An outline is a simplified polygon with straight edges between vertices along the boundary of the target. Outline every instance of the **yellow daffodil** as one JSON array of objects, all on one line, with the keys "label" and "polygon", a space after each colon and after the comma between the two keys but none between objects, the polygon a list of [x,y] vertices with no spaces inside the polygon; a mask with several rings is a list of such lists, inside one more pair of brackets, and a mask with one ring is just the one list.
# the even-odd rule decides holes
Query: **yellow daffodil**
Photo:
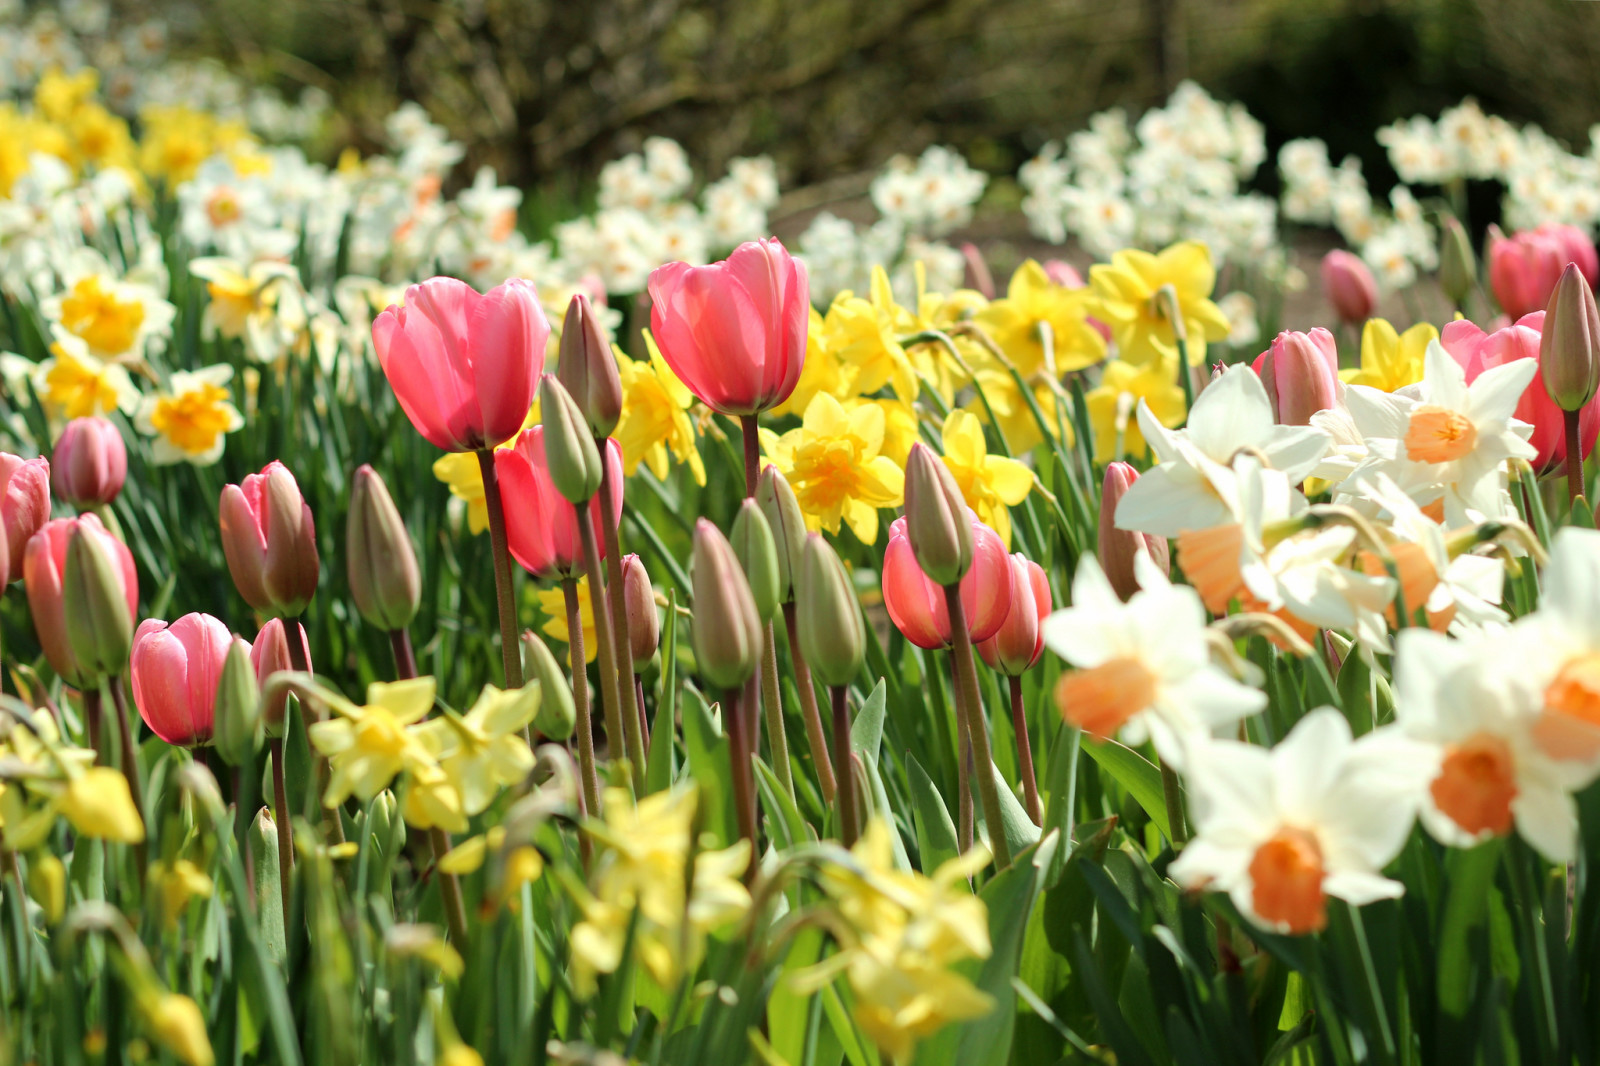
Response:
[{"label": "yellow daffodil", "polygon": [[19,772],[14,782],[0,785],[0,830],[4,830],[6,847],[17,852],[27,852],[44,843],[59,816],[66,815],[80,834],[133,844],[143,839],[143,827],[134,808],[126,781],[115,770],[94,766],[95,752],[62,744],[53,719],[40,713],[33,718],[35,732],[7,718],[0,718],[0,758]]},{"label": "yellow daffodil", "polygon": [[858,297],[848,290],[838,293],[830,306],[823,324],[826,347],[835,354],[849,376],[851,394],[868,396],[890,386],[900,400],[909,403],[916,399],[919,389],[915,370],[898,338],[904,331],[904,313],[894,302],[887,275],[881,267],[875,267],[872,276],[870,300]]},{"label": "yellow daffodil", "polygon": [[522,782],[534,765],[534,756],[519,731],[532,720],[539,706],[539,690],[532,686],[506,691],[487,684],[470,710],[465,715],[433,719],[419,728],[425,740],[434,750],[443,771],[459,794],[465,815],[473,817],[487,808],[501,788]]},{"label": "yellow daffodil", "polygon": [[813,306],[809,311],[806,358],[794,389],[785,401],[772,409],[770,415],[775,418],[791,415],[801,416],[816,393],[825,392],[842,401],[851,395],[851,378],[838,355],[827,342],[828,334],[824,319]]},{"label": "yellow daffodil", "polygon": [[1424,358],[1429,343],[1439,339],[1439,331],[1429,323],[1419,323],[1399,334],[1387,320],[1372,318],[1367,321],[1362,332],[1359,368],[1341,370],[1339,376],[1345,383],[1367,386],[1386,392],[1392,392],[1423,380]]},{"label": "yellow daffodil", "polygon": [[34,154],[42,154],[56,157],[70,165],[74,154],[69,136],[63,128],[36,115],[21,113],[13,103],[0,104],[0,197],[8,197],[16,181],[30,170]]},{"label": "yellow daffodil", "polygon": [[52,123],[62,124],[67,122],[78,108],[95,97],[99,84],[99,73],[93,67],[84,67],[68,75],[57,67],[52,67],[41,76],[35,88],[33,100],[36,112]]},{"label": "yellow daffodil", "polygon": [[1188,240],[1170,246],[1158,254],[1135,249],[1117,251],[1109,264],[1095,264],[1090,271],[1090,283],[1095,301],[1090,313],[1110,325],[1121,359],[1136,364],[1166,358],[1177,352],[1176,336],[1171,318],[1173,304],[1186,332],[1189,364],[1204,364],[1207,342],[1224,340],[1230,331],[1227,318],[1210,298],[1217,276],[1206,245]]},{"label": "yellow daffodil", "polygon": [[903,500],[904,471],[882,452],[886,431],[886,415],[877,405],[864,405],[847,412],[837,400],[821,392],[809,404],[801,426],[780,436],[763,428],[760,435],[766,456],[789,479],[809,529],[837,533],[842,522],[848,525],[863,544],[874,544],[879,525],[878,508],[898,506]]},{"label": "yellow daffodil", "polygon": [[[537,597],[539,608],[547,619],[540,631],[552,639],[570,645],[570,635],[563,591],[557,587],[538,590]],[[597,649],[592,608],[586,575],[577,579],[576,586],[584,648],[585,663],[595,662]],[[570,667],[570,653],[567,657]]]},{"label": "yellow daffodil", "polygon": [[[434,462],[431,469],[436,479],[444,483],[454,498],[464,502],[469,532],[475,536],[488,530],[488,512],[480,464],[476,452],[447,453]],[[537,398],[523,424],[524,429],[540,423],[540,408]],[[500,450],[513,447],[516,437],[496,447]]]},{"label": "yellow daffodil", "polygon": [[151,458],[154,463],[162,465],[185,461],[198,466],[211,465],[223,454],[226,435],[242,427],[245,419],[232,403],[228,386],[234,369],[226,364],[217,364],[194,372],[176,371],[171,374],[167,389],[144,397],[135,419],[136,427],[142,432],[154,436]]},{"label": "yellow daffodil", "polygon": [[262,259],[247,265],[222,257],[201,257],[189,261],[189,273],[206,282],[209,299],[201,322],[204,337],[242,338],[248,355],[259,362],[273,362],[293,347],[309,324],[299,276],[293,265],[276,260]]},{"label": "yellow daffodil", "polygon": [[632,476],[642,461],[658,479],[664,479],[669,471],[669,456],[687,464],[697,484],[706,485],[706,471],[696,443],[694,423],[688,412],[696,399],[666,363],[647,330],[644,335],[650,358],[646,361],[632,359],[614,348],[623,391],[623,403],[620,418],[613,434],[621,447],[624,475]]},{"label": "yellow daffodil", "polygon": [[1177,358],[1170,357],[1136,366],[1120,359],[1106,365],[1100,385],[1086,394],[1085,400],[1093,434],[1095,463],[1105,464],[1120,458],[1143,458],[1148,450],[1135,416],[1139,402],[1143,399],[1162,426],[1175,427],[1183,421],[1185,410],[1182,386],[1176,384]]},{"label": "yellow daffodil", "polygon": [[1011,535],[1010,507],[1021,503],[1032,489],[1034,476],[1029,468],[1015,459],[989,455],[981,423],[969,412],[958,409],[950,413],[942,427],[943,460],[959,487],[968,506],[999,535],[1003,543],[1009,548]]},{"label": "yellow daffodil", "polygon": [[[920,383],[932,386],[949,405],[959,391],[971,382],[973,370],[987,354],[980,343],[967,335],[953,331],[957,325],[981,312],[989,303],[979,292],[963,289],[947,294],[927,290],[925,264],[920,259],[912,265],[916,294],[914,309],[896,307],[896,327],[900,331],[905,350]],[[936,331],[941,333],[954,345],[954,351],[943,339],[908,343],[909,337]]]},{"label": "yellow daffodil", "polygon": [[215,115],[180,105],[147,107],[140,112],[141,133],[139,163],[141,170],[152,178],[164,180],[171,187],[192,178],[203,162],[219,151],[238,153],[254,146],[246,126],[242,121],[220,119]]},{"label": "yellow daffodil", "polygon": [[[409,923],[398,923],[388,927],[384,937],[384,949],[390,956],[397,958],[416,959],[430,964],[446,979],[454,981],[460,977],[464,969],[464,963],[458,951],[446,941],[435,926]],[[459,847],[437,863],[441,872],[452,873],[471,872],[444,869]]]},{"label": "yellow daffodil", "polygon": [[880,454],[892,460],[897,467],[904,468],[911,447],[919,438],[919,420],[915,407],[892,397],[888,398],[867,399],[853,398],[841,401],[843,407],[848,411],[852,411],[864,405],[876,406],[883,411],[885,419],[883,443],[880,448]]},{"label": "yellow daffodil", "polygon": [[179,918],[193,898],[210,898],[214,890],[213,881],[196,864],[187,859],[178,859],[170,864],[158,861],[152,864],[149,879],[158,892],[165,923],[169,929],[176,927]]},{"label": "yellow daffodil", "polygon": [[76,279],[64,293],[42,302],[41,313],[54,325],[64,332],[82,340],[89,354],[100,360],[116,360],[124,357],[135,358],[143,355],[147,338],[168,333],[175,314],[174,307],[147,285],[119,280],[106,272],[88,272]]},{"label": "yellow daffodil", "polygon": [[145,840],[145,828],[132,801],[132,794],[126,779],[121,773],[108,767],[96,766],[72,775],[58,801],[58,809],[80,834],[114,842],[136,844]]},{"label": "yellow daffodil", "polygon": [[336,715],[309,727],[310,741],[317,751],[328,757],[332,771],[324,801],[328,808],[336,807],[353,794],[368,802],[402,771],[438,770],[432,751],[416,730],[408,729],[427,716],[435,701],[436,687],[433,677],[421,677],[390,683],[370,684],[365,707],[345,701],[331,703]]},{"label": "yellow daffodil", "polygon": [[[982,388],[1008,449],[1015,455],[1024,455],[1043,442],[1045,438],[1026,398],[1009,370],[1001,369],[991,360],[976,374],[976,384]],[[1036,374],[1030,390],[1052,438],[1058,434],[1058,427],[1066,431],[1065,444],[1070,446],[1075,438],[1070,418],[1057,418],[1057,390],[1051,384],[1043,382]],[[989,413],[980,398],[975,396],[964,408],[986,424]]]},{"label": "yellow daffodil", "polygon": [[[1105,358],[1106,346],[1103,336],[1086,321],[1092,298],[1089,288],[1072,289],[1053,283],[1038,262],[1029,258],[1012,275],[1005,298],[994,301],[975,315],[976,321],[1004,352],[1026,380],[1042,370],[1056,376],[1092,365]],[[1046,330],[1050,340],[1049,361],[1044,343]]]},{"label": "yellow daffodil", "polygon": [[138,996],[138,1006],[145,1025],[157,1044],[169,1051],[186,1066],[213,1066],[215,1058],[207,1033],[206,1020],[195,1001],[184,995],[157,990],[153,988]]},{"label": "yellow daffodil", "polygon": [[639,961],[662,987],[671,987],[681,973],[694,971],[703,956],[706,935],[738,919],[748,910],[752,898],[740,879],[750,860],[749,843],[742,840],[727,849],[695,853],[692,886],[685,900],[686,871],[698,794],[692,787],[654,793],[634,803],[627,789],[607,789],[603,805],[604,823],[592,820],[585,827],[601,848],[592,868],[589,889],[576,892],[584,917],[571,931],[573,976],[581,997],[593,994],[597,974],[614,972],[619,967],[633,915],[638,914],[633,944]]},{"label": "yellow daffodil", "polygon": [[55,342],[50,347],[51,357],[40,362],[33,376],[33,387],[51,418],[61,420],[108,414],[114,410],[131,411],[138,406],[140,395],[125,368],[115,363],[102,361],[89,353],[87,345],[79,338],[58,329]]}]

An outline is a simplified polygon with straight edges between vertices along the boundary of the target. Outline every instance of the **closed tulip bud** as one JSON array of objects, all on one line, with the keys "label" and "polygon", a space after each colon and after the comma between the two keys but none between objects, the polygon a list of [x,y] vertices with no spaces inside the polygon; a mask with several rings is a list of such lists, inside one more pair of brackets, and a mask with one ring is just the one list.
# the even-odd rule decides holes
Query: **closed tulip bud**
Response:
[{"label": "closed tulip bud", "polygon": [[96,522],[79,521],[67,539],[63,581],[63,612],[67,638],[82,676],[86,679],[119,675],[127,668],[133,640],[135,610],[130,610],[126,574],[118,549],[127,550]]},{"label": "closed tulip bud", "polygon": [[972,565],[974,548],[973,537],[960,490],[946,465],[924,444],[917,442],[911,447],[906,466],[905,489],[906,534],[917,562],[924,574],[937,585],[946,586],[959,582]]},{"label": "closed tulip bud", "polygon": [[693,543],[693,588],[694,602],[693,643],[700,673],[714,688],[735,691],[755,673],[762,645],[762,628],[750,587],[732,547],[713,523],[701,518],[695,524]]},{"label": "closed tulip bud", "polygon": [[1139,588],[1135,573],[1134,558],[1140,552],[1147,553],[1163,573],[1170,569],[1170,550],[1166,539],[1120,529],[1115,524],[1115,514],[1118,504],[1127,490],[1140,476],[1128,463],[1116,462],[1109,465],[1105,472],[1099,522],[1098,559],[1113,590],[1126,602]]},{"label": "closed tulip bud", "polygon": [[777,551],[772,532],[761,510],[753,499],[745,498],[735,519],[731,531],[730,542],[748,581],[758,616],[763,623],[772,619],[780,605]]},{"label": "closed tulip bud", "polygon": [[624,599],[631,653],[636,671],[642,671],[655,655],[659,643],[660,621],[655,602],[654,593],[648,573],[636,554],[628,554],[623,559],[623,577]]},{"label": "closed tulip bud", "polygon": [[117,561],[122,581],[123,606],[131,635],[132,619],[137,612],[138,585],[132,554],[125,545],[110,536],[94,515],[85,515],[77,518],[49,521],[28,540],[22,568],[30,613],[42,648],[52,668],[68,683],[79,686],[93,683],[98,676],[84,670],[75,654],[67,627],[65,578],[69,540],[81,526],[99,536]]},{"label": "closed tulip bud", "polygon": [[834,549],[818,534],[808,534],[804,543],[801,579],[796,586],[796,619],[802,653],[814,676],[827,686],[846,685],[859,673],[864,662],[865,631],[858,598],[850,578]]},{"label": "closed tulip bud", "polygon": [[977,651],[989,666],[1009,676],[1020,676],[1037,662],[1043,650],[1042,620],[1051,612],[1052,596],[1046,575],[1039,565],[1026,559],[1020,552],[1011,556],[1013,578],[1010,610],[998,631],[991,638],[978,644]]},{"label": "closed tulip bud", "polygon": [[1459,307],[1464,304],[1476,283],[1477,275],[1477,261],[1470,238],[1462,224],[1454,216],[1446,216],[1442,227],[1439,272],[1439,281],[1441,288],[1453,304]]},{"label": "closed tulip bud", "polygon": [[126,447],[120,432],[112,422],[100,417],[85,417],[72,420],[65,426],[54,448],[50,470],[52,486],[56,494],[73,505],[82,508],[110,504],[121,491],[126,477],[127,463]]},{"label": "closed tulip bud", "polygon": [[793,597],[794,576],[798,573],[807,532],[802,514],[793,490],[781,472],[775,466],[769,465],[762,469],[758,482],[755,499],[772,533],[777,552],[779,599],[785,603]]},{"label": "closed tulip bud", "polygon": [[1278,334],[1268,351],[1262,353],[1253,365],[1268,395],[1276,421],[1282,425],[1309,425],[1311,415],[1334,406],[1338,399],[1337,352],[1334,338],[1328,330],[1318,327],[1309,332],[1285,331]]},{"label": "closed tulip bud", "polygon": [[0,522],[3,526],[7,562],[4,573],[8,580],[21,580],[24,575],[24,554],[30,540],[50,519],[50,468],[48,460],[41,457],[27,460],[12,454],[0,452]]},{"label": "closed tulip bud", "polygon": [[383,858],[391,858],[403,848],[406,838],[406,829],[397,798],[392,790],[384,789],[374,798],[365,827]]},{"label": "closed tulip bud", "polygon": [[545,457],[550,478],[559,493],[575,505],[583,504],[594,496],[600,485],[602,469],[599,452],[588,426],[572,397],[553,375],[545,374],[539,386]]},{"label": "closed tulip bud", "polygon": [[280,461],[273,460],[258,474],[248,475],[240,485],[225,485],[220,502],[219,514],[224,554],[237,589],[250,606],[268,616],[295,617],[302,613],[317,589],[319,561],[313,517],[293,474]]},{"label": "closed tulip bud", "polygon": [[559,663],[541,638],[531,631],[525,631],[521,637],[525,677],[539,684],[540,702],[532,727],[545,736],[558,741],[564,740],[571,736],[575,727],[575,709],[571,689]]},{"label": "closed tulip bud", "polygon": [[1375,279],[1371,271],[1360,257],[1346,250],[1336,249],[1326,254],[1321,263],[1321,274],[1324,291],[1342,322],[1359,326],[1372,316],[1377,304],[1378,293]]},{"label": "closed tulip bud", "polygon": [[[263,806],[256,813],[248,833],[250,848],[256,873],[255,902],[260,921],[262,943],[268,956],[278,962],[284,961],[286,954],[284,933],[283,900],[280,877],[277,825],[269,807]],[[271,783],[264,782],[265,793],[271,795]]]},{"label": "closed tulip bud", "polygon": [[259,685],[250,657],[251,645],[236,637],[230,641],[218,679],[214,705],[214,741],[216,749],[226,763],[235,767],[245,766],[260,748],[264,736]]},{"label": "closed tulip bud", "polygon": [[1593,292],[1576,265],[1569,263],[1561,275],[1547,305],[1540,342],[1540,371],[1545,389],[1558,406],[1569,413],[1579,411],[1595,396],[1600,380],[1600,317]]},{"label": "closed tulip bud", "polygon": [[419,608],[421,592],[420,571],[411,539],[382,478],[368,464],[357,468],[353,479],[347,531],[347,559],[350,588],[359,611],[368,622],[384,630],[401,630],[410,624]]},{"label": "closed tulip bud", "polygon": [[556,374],[582,413],[594,437],[601,440],[611,435],[620,417],[623,395],[617,363],[604,330],[586,295],[579,293],[569,303],[563,323]]},{"label": "closed tulip bud", "polygon": [[138,712],[153,732],[172,745],[192,747],[211,743],[215,730],[215,705],[225,662],[236,640],[220,620],[202,613],[190,613],[170,624],[156,619],[146,620],[139,628],[133,643],[131,685]]},{"label": "closed tulip bud", "polygon": [[[289,651],[290,630],[282,620],[274,618],[268,621],[261,629],[251,647],[250,656],[258,684],[264,691],[267,681],[273,674],[295,669]],[[287,692],[280,692],[262,701],[262,716],[265,733],[270,736],[282,736],[287,699]],[[304,630],[298,625],[293,625],[293,636],[300,642],[302,655],[309,671],[311,664],[310,653]]]}]

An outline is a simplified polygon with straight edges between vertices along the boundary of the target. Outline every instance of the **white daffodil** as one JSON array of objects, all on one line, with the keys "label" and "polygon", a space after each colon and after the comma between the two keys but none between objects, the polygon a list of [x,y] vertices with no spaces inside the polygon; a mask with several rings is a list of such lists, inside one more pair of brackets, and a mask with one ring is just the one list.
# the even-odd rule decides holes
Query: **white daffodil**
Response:
[{"label": "white daffodil", "polygon": [[101,360],[90,353],[86,341],[58,327],[53,327],[54,341],[50,346],[50,356],[39,363],[33,372],[32,385],[51,420],[64,420],[108,414],[114,410],[133,411],[137,406],[141,397],[126,368],[117,363]]},{"label": "white daffodil", "polygon": [[208,339],[220,333],[225,338],[243,338],[247,353],[258,362],[273,362],[282,357],[298,340],[308,324],[304,294],[297,271],[291,264],[271,259],[258,259],[246,267],[241,262],[221,257],[204,257],[190,260],[189,271],[206,282],[209,299],[203,318],[203,333]]},{"label": "white daffodil", "polygon": [[1191,409],[1185,429],[1167,430],[1142,401],[1138,410],[1139,428],[1158,462],[1126,492],[1115,515],[1118,528],[1160,536],[1175,536],[1186,529],[1202,529],[1234,520],[1230,470],[1237,455],[1254,454],[1272,468],[1283,472],[1291,483],[1298,484],[1317,466],[1331,442],[1323,431],[1307,426],[1278,426],[1274,421],[1271,404],[1258,376],[1247,366],[1235,365],[1205,388]]},{"label": "white daffodil", "polygon": [[[1600,767],[1592,760],[1552,759],[1541,740],[1540,691],[1521,641],[1507,640],[1504,633],[1489,633],[1467,640],[1453,639],[1426,629],[1412,628],[1399,633],[1396,661],[1396,717],[1406,734],[1431,745],[1435,753],[1420,816],[1431,835],[1451,846],[1466,846],[1515,829],[1551,861],[1566,862],[1575,855],[1577,813],[1570,792],[1586,784]],[[1565,723],[1556,723],[1555,737],[1559,737]]]},{"label": "white daffodil", "polygon": [[1168,870],[1180,886],[1226,892],[1242,914],[1265,929],[1288,934],[1312,933],[1326,926],[1326,902],[1330,895],[1355,905],[1401,896],[1404,886],[1381,875],[1381,870],[1399,852],[1411,830],[1427,769],[1429,749],[1387,727],[1353,741],[1347,721],[1335,709],[1324,707],[1309,712],[1277,746],[1271,750],[1235,741],[1212,741],[1193,750],[1185,775],[1196,834]]},{"label": "white daffodil", "polygon": [[1181,766],[1189,743],[1217,727],[1229,725],[1264,708],[1266,695],[1233,679],[1211,661],[1204,606],[1194,589],[1173,585],[1143,552],[1134,560],[1141,589],[1124,605],[1091,555],[1082,557],[1073,586],[1073,606],[1051,614],[1043,623],[1044,641],[1054,652],[1079,669],[1062,677],[1055,694],[1065,720],[1102,739],[1118,735],[1130,745],[1152,740],[1163,760]]},{"label": "white daffodil", "polygon": [[1540,609],[1515,623],[1516,648],[1512,653],[1518,676],[1534,689],[1540,711],[1533,733],[1540,750],[1563,765],[1578,767],[1590,779],[1600,770],[1600,532],[1567,526],[1558,532],[1552,544],[1550,561],[1544,574]]}]

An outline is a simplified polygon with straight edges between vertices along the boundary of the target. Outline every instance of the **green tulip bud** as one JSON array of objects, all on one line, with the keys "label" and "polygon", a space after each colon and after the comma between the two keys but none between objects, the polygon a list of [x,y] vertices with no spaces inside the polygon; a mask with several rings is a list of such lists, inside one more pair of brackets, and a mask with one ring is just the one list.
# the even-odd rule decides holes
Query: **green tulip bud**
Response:
[{"label": "green tulip bud", "polygon": [[792,488],[776,466],[768,465],[762,470],[758,483],[755,498],[770,529],[777,549],[779,600],[786,602],[793,597],[794,576],[799,572],[806,533],[804,519]]},{"label": "green tulip bud", "polygon": [[548,470],[557,492],[576,505],[586,503],[598,490],[603,475],[600,454],[588,424],[569,393],[553,375],[545,374],[541,380],[539,393],[544,431],[543,438]]},{"label": "green tulip bud", "polygon": [[762,628],[750,587],[733,549],[714,524],[702,518],[696,522],[693,541],[693,588],[694,602],[693,643],[700,673],[714,688],[726,691],[737,690],[755,673],[761,652]]},{"label": "green tulip bud", "polygon": [[928,447],[919,442],[912,445],[906,467],[905,490],[906,533],[916,559],[924,574],[937,585],[946,586],[958,583],[972,565],[974,546],[972,531],[961,492],[948,468]]},{"label": "green tulip bud", "polygon": [[631,655],[636,671],[642,671],[654,657],[659,644],[660,634],[660,621],[649,576],[637,554],[628,554],[623,561],[624,601]]},{"label": "green tulip bud", "polygon": [[764,623],[771,620],[780,606],[778,555],[772,532],[761,510],[754,499],[745,498],[731,528],[730,542],[748,581],[759,619]]},{"label": "green tulip bud", "polygon": [[1455,217],[1446,215],[1442,226],[1439,273],[1439,281],[1441,288],[1454,305],[1461,306],[1471,292],[1477,278],[1477,263],[1470,239],[1464,227]]},{"label": "green tulip bud", "polygon": [[836,552],[819,534],[809,534],[805,540],[801,578],[796,587],[796,618],[801,651],[814,676],[829,687],[847,684],[858,675],[864,663],[865,629],[858,598],[850,578]]},{"label": "green tulip bud", "polygon": [[240,638],[234,638],[225,657],[219,677],[214,709],[214,742],[219,754],[228,765],[236,767],[247,765],[261,746],[264,734],[259,685],[250,656],[251,646]]},{"label": "green tulip bud", "polygon": [[393,858],[404,846],[406,839],[406,827],[401,815],[398,801],[392,790],[385,789],[377,795],[370,809],[370,816],[364,827],[371,836],[378,849],[380,861]]},{"label": "green tulip bud", "polygon": [[381,476],[368,464],[357,468],[352,483],[347,530],[347,561],[350,589],[359,611],[368,622],[387,631],[403,629],[414,619],[420,603],[421,589],[420,571],[411,539]]},{"label": "green tulip bud", "polygon": [[611,435],[620,417],[623,396],[617,362],[598,317],[584,294],[578,293],[569,303],[562,326],[556,374],[584,416],[593,437],[603,439]]},{"label": "green tulip bud", "polygon": [[84,518],[75,523],[68,537],[63,577],[63,616],[69,644],[84,679],[120,675],[128,666],[135,623],[129,602],[127,575],[118,549],[122,546],[96,522]]},{"label": "green tulip bud", "polygon": [[539,684],[540,702],[532,726],[540,733],[553,740],[565,740],[573,734],[576,720],[573,698],[568,681],[556,659],[542,639],[531,631],[525,631],[521,638],[525,676],[533,683]]},{"label": "green tulip bud", "polygon": [[1600,317],[1592,290],[1575,263],[1567,263],[1548,301],[1540,342],[1540,373],[1547,393],[1564,412],[1578,412],[1593,399],[1600,384]]}]

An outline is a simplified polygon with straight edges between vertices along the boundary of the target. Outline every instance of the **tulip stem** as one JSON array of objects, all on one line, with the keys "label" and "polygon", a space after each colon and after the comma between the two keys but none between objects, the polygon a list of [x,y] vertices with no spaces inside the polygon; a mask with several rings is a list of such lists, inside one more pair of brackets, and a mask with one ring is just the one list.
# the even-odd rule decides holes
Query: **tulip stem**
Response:
[{"label": "tulip stem", "polygon": [[408,629],[403,627],[388,632],[395,662],[397,679],[402,680],[412,679],[418,676],[418,669]]},{"label": "tulip stem", "polygon": [[[298,619],[284,619],[284,626],[288,655],[292,669],[302,673],[311,673],[311,666],[306,653],[308,641],[304,627]],[[324,826],[331,844],[341,844],[345,842],[344,827],[339,809],[324,807]],[[326,795],[331,773],[329,762],[325,756],[314,756],[318,795]],[[303,714],[310,710],[310,706],[302,701],[301,706]],[[309,723],[303,722],[307,735],[309,742]]]},{"label": "tulip stem", "polygon": [[1186,843],[1188,838],[1182,801],[1181,789],[1176,773],[1164,759],[1158,759],[1164,799],[1170,826],[1170,837],[1175,851],[1179,849]]},{"label": "tulip stem", "polygon": [[957,758],[958,790],[958,846],[963,854],[972,847],[974,835],[974,807],[971,786],[972,755],[968,720],[965,709],[965,698],[960,684],[955,657],[953,651],[950,658],[952,692],[956,707],[958,747]]},{"label": "tulip stem", "polygon": [[498,609],[505,683],[507,689],[521,688],[523,682],[517,637],[518,629],[510,558],[502,499],[497,481],[493,449],[479,449],[477,453],[484,490],[490,532]]},{"label": "tulip stem", "polygon": [[1036,826],[1042,826],[1042,817],[1035,771],[1023,698],[1021,675],[1010,676],[1010,697],[1013,728],[1016,735],[1019,769],[1024,788],[1025,805],[1031,819]]},{"label": "tulip stem", "polygon": [[770,619],[765,623],[763,657],[761,666],[762,676],[763,702],[774,771],[780,784],[792,801],[796,799],[777,672],[777,661],[774,624]]},{"label": "tulip stem", "polygon": [[568,641],[576,722],[576,732],[582,789],[586,811],[590,816],[598,817],[600,810],[591,714],[588,690],[580,606],[575,579],[567,578],[561,582],[566,610],[569,635]]},{"label": "tulip stem", "polygon": [[1569,501],[1569,509],[1578,497],[1585,495],[1582,452],[1580,446],[1580,411],[1571,411],[1563,410],[1564,435]]},{"label": "tulip stem", "polygon": [[792,600],[782,605],[792,665],[799,696],[807,737],[824,803],[834,803],[836,784],[811,674],[799,646],[796,605]]},{"label": "tulip stem", "polygon": [[[613,498],[609,483],[612,472],[609,464],[602,462],[602,477],[597,497],[605,546],[606,589],[608,596],[615,657],[615,670],[623,730],[622,737],[631,766],[635,795],[644,795],[647,762],[643,731],[638,725],[642,715],[642,706],[636,692],[631,638],[626,607],[620,536],[620,509],[614,513],[610,502]],[[607,443],[605,437],[595,441],[603,457],[606,453]]]},{"label": "tulip stem", "polygon": [[270,737],[269,742],[269,752],[273,789],[273,802],[278,842],[278,858],[284,925],[286,932],[290,923],[291,883],[293,864],[293,835],[287,796],[284,760],[284,746],[282,737]]},{"label": "tulip stem", "polygon": [[464,951],[467,946],[467,934],[465,908],[459,881],[456,875],[439,869],[440,864],[451,849],[450,837],[436,825],[429,830],[429,838],[433,851],[435,872],[438,876],[450,941],[460,950]]},{"label": "tulip stem", "polygon": [[[122,770],[130,791],[133,804],[141,823],[148,827],[145,817],[140,771],[137,759],[137,750],[134,745],[126,700],[120,676],[113,675],[107,679],[116,715],[122,759]],[[146,844],[141,842],[135,846],[138,874],[138,883],[142,886],[145,874]]]},{"label": "tulip stem", "polygon": [[83,693],[83,702],[89,748],[95,752],[97,764],[109,765],[109,760],[103,746],[103,706],[101,691],[97,688],[85,689]]},{"label": "tulip stem", "polygon": [[634,681],[636,699],[635,703],[640,728],[641,744],[647,751],[651,741],[649,723],[646,716],[646,703],[642,679],[635,676]]},{"label": "tulip stem", "polygon": [[1009,844],[1006,839],[991,748],[979,694],[972,646],[958,583],[944,586],[945,597],[953,641],[958,686],[963,694],[979,795],[982,802],[990,846],[997,871],[1004,869],[1011,863]]},{"label": "tulip stem", "polygon": [[[578,525],[589,585],[589,592],[594,624],[603,709],[609,751],[613,759],[628,757],[624,720],[619,696],[615,646],[612,637],[610,610],[606,598],[598,546],[592,522],[593,500],[584,505],[591,513],[579,516]],[[642,774],[642,766],[634,766],[630,775]]]},{"label": "tulip stem", "polygon": [[750,845],[750,859],[745,874],[746,883],[752,882],[757,865],[754,787],[745,708],[741,707],[741,692],[737,689],[729,689],[725,694],[723,705],[723,725],[728,738],[734,799],[740,835]]},{"label": "tulip stem", "polygon": [[760,470],[760,449],[757,420],[757,415],[752,414],[739,416],[742,432],[745,475],[746,497],[751,498],[755,496]]},{"label": "tulip stem", "polygon": [[848,685],[837,685],[830,688],[834,742],[834,770],[837,780],[837,807],[841,842],[848,848],[853,847],[858,838],[859,822],[858,806],[851,757],[850,739],[851,727],[848,703]]}]

